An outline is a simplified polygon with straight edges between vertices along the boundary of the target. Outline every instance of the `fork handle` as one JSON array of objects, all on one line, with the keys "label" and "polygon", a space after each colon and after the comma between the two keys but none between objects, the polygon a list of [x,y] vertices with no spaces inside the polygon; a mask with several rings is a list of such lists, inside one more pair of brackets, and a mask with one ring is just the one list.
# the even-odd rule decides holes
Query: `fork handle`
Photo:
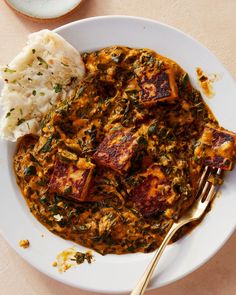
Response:
[{"label": "fork handle", "polygon": [[181,227],[188,222],[184,222],[180,223],[173,223],[167,234],[164,239],[162,243],[156,252],[151,262],[148,266],[143,275],[136,286],[130,294],[131,295],[140,295],[144,294],[146,288],[151,278],[155,268],[166,246],[170,240],[180,227]]}]

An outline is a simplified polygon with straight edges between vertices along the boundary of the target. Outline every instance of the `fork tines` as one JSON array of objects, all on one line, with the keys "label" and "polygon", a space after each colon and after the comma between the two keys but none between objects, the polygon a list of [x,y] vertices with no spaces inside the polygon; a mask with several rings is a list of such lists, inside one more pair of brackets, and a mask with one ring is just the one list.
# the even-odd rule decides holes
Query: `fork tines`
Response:
[{"label": "fork tines", "polygon": [[201,197],[203,203],[205,200],[209,200],[210,201],[214,196],[217,190],[217,186],[215,184],[212,180],[211,177],[215,175],[215,176],[220,177],[222,172],[222,169],[208,166],[205,166],[202,174],[199,180],[198,188],[196,194],[196,198]]}]

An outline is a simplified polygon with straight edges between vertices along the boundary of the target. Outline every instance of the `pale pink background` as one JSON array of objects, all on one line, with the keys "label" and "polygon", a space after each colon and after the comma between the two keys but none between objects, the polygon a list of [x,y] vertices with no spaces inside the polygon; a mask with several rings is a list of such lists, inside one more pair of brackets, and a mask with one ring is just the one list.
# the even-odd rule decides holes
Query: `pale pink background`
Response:
[{"label": "pale pink background", "polygon": [[[70,15],[56,21],[36,23],[16,14],[5,5],[4,0],[0,0],[0,64],[6,64],[22,48],[28,33],[45,28],[51,29],[71,21],[96,15],[119,14],[133,15],[147,17],[161,21],[176,27],[193,36],[209,48],[222,62],[236,79],[236,0],[140,0],[84,0],[80,7]],[[207,263],[199,269],[182,280],[154,291],[148,292],[149,295],[157,294],[164,295],[236,295],[236,232],[218,253]],[[76,295],[93,295],[91,293],[69,287],[48,278],[24,262],[8,245],[0,235],[0,295]]]}]

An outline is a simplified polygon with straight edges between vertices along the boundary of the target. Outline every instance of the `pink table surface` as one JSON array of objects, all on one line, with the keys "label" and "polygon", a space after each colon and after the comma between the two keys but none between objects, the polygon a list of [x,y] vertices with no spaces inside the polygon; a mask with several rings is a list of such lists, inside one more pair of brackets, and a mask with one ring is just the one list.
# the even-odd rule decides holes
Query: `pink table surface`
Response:
[{"label": "pink table surface", "polygon": [[[55,21],[37,23],[16,14],[1,0],[0,5],[0,64],[6,64],[14,57],[24,44],[27,35],[31,32],[46,28],[52,29],[69,22],[88,17],[100,15],[117,14],[133,15],[152,18],[176,27],[196,38],[211,50],[222,62],[236,79],[236,0],[230,0],[147,0],[84,0],[80,7],[71,14],[65,17]],[[163,295],[180,295],[184,294],[199,295],[236,295],[236,234],[235,232],[219,252],[203,266],[188,276],[172,284],[153,291],[146,292],[150,295],[158,294]],[[77,294],[84,295],[92,295],[93,293],[72,288],[52,280],[39,272],[24,261],[9,247],[0,234],[0,295],[54,295],[73,295]]]}]

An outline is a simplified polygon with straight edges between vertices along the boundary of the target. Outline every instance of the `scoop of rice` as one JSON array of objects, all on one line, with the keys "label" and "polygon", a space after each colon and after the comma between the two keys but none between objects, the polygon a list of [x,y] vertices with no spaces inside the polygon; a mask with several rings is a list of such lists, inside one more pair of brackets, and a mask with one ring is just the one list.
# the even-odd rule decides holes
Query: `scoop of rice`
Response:
[{"label": "scoop of rice", "polygon": [[57,101],[65,99],[72,89],[71,82],[81,79],[85,71],[84,65],[79,52],[65,40],[57,34],[48,30],[43,30],[29,35],[27,43],[20,53],[6,66],[0,68],[0,73],[1,77],[4,81],[4,85],[0,99],[0,104],[3,114],[0,123],[0,137],[7,140],[15,141],[22,136],[29,133],[38,134],[40,127],[40,122],[45,115]]}]

